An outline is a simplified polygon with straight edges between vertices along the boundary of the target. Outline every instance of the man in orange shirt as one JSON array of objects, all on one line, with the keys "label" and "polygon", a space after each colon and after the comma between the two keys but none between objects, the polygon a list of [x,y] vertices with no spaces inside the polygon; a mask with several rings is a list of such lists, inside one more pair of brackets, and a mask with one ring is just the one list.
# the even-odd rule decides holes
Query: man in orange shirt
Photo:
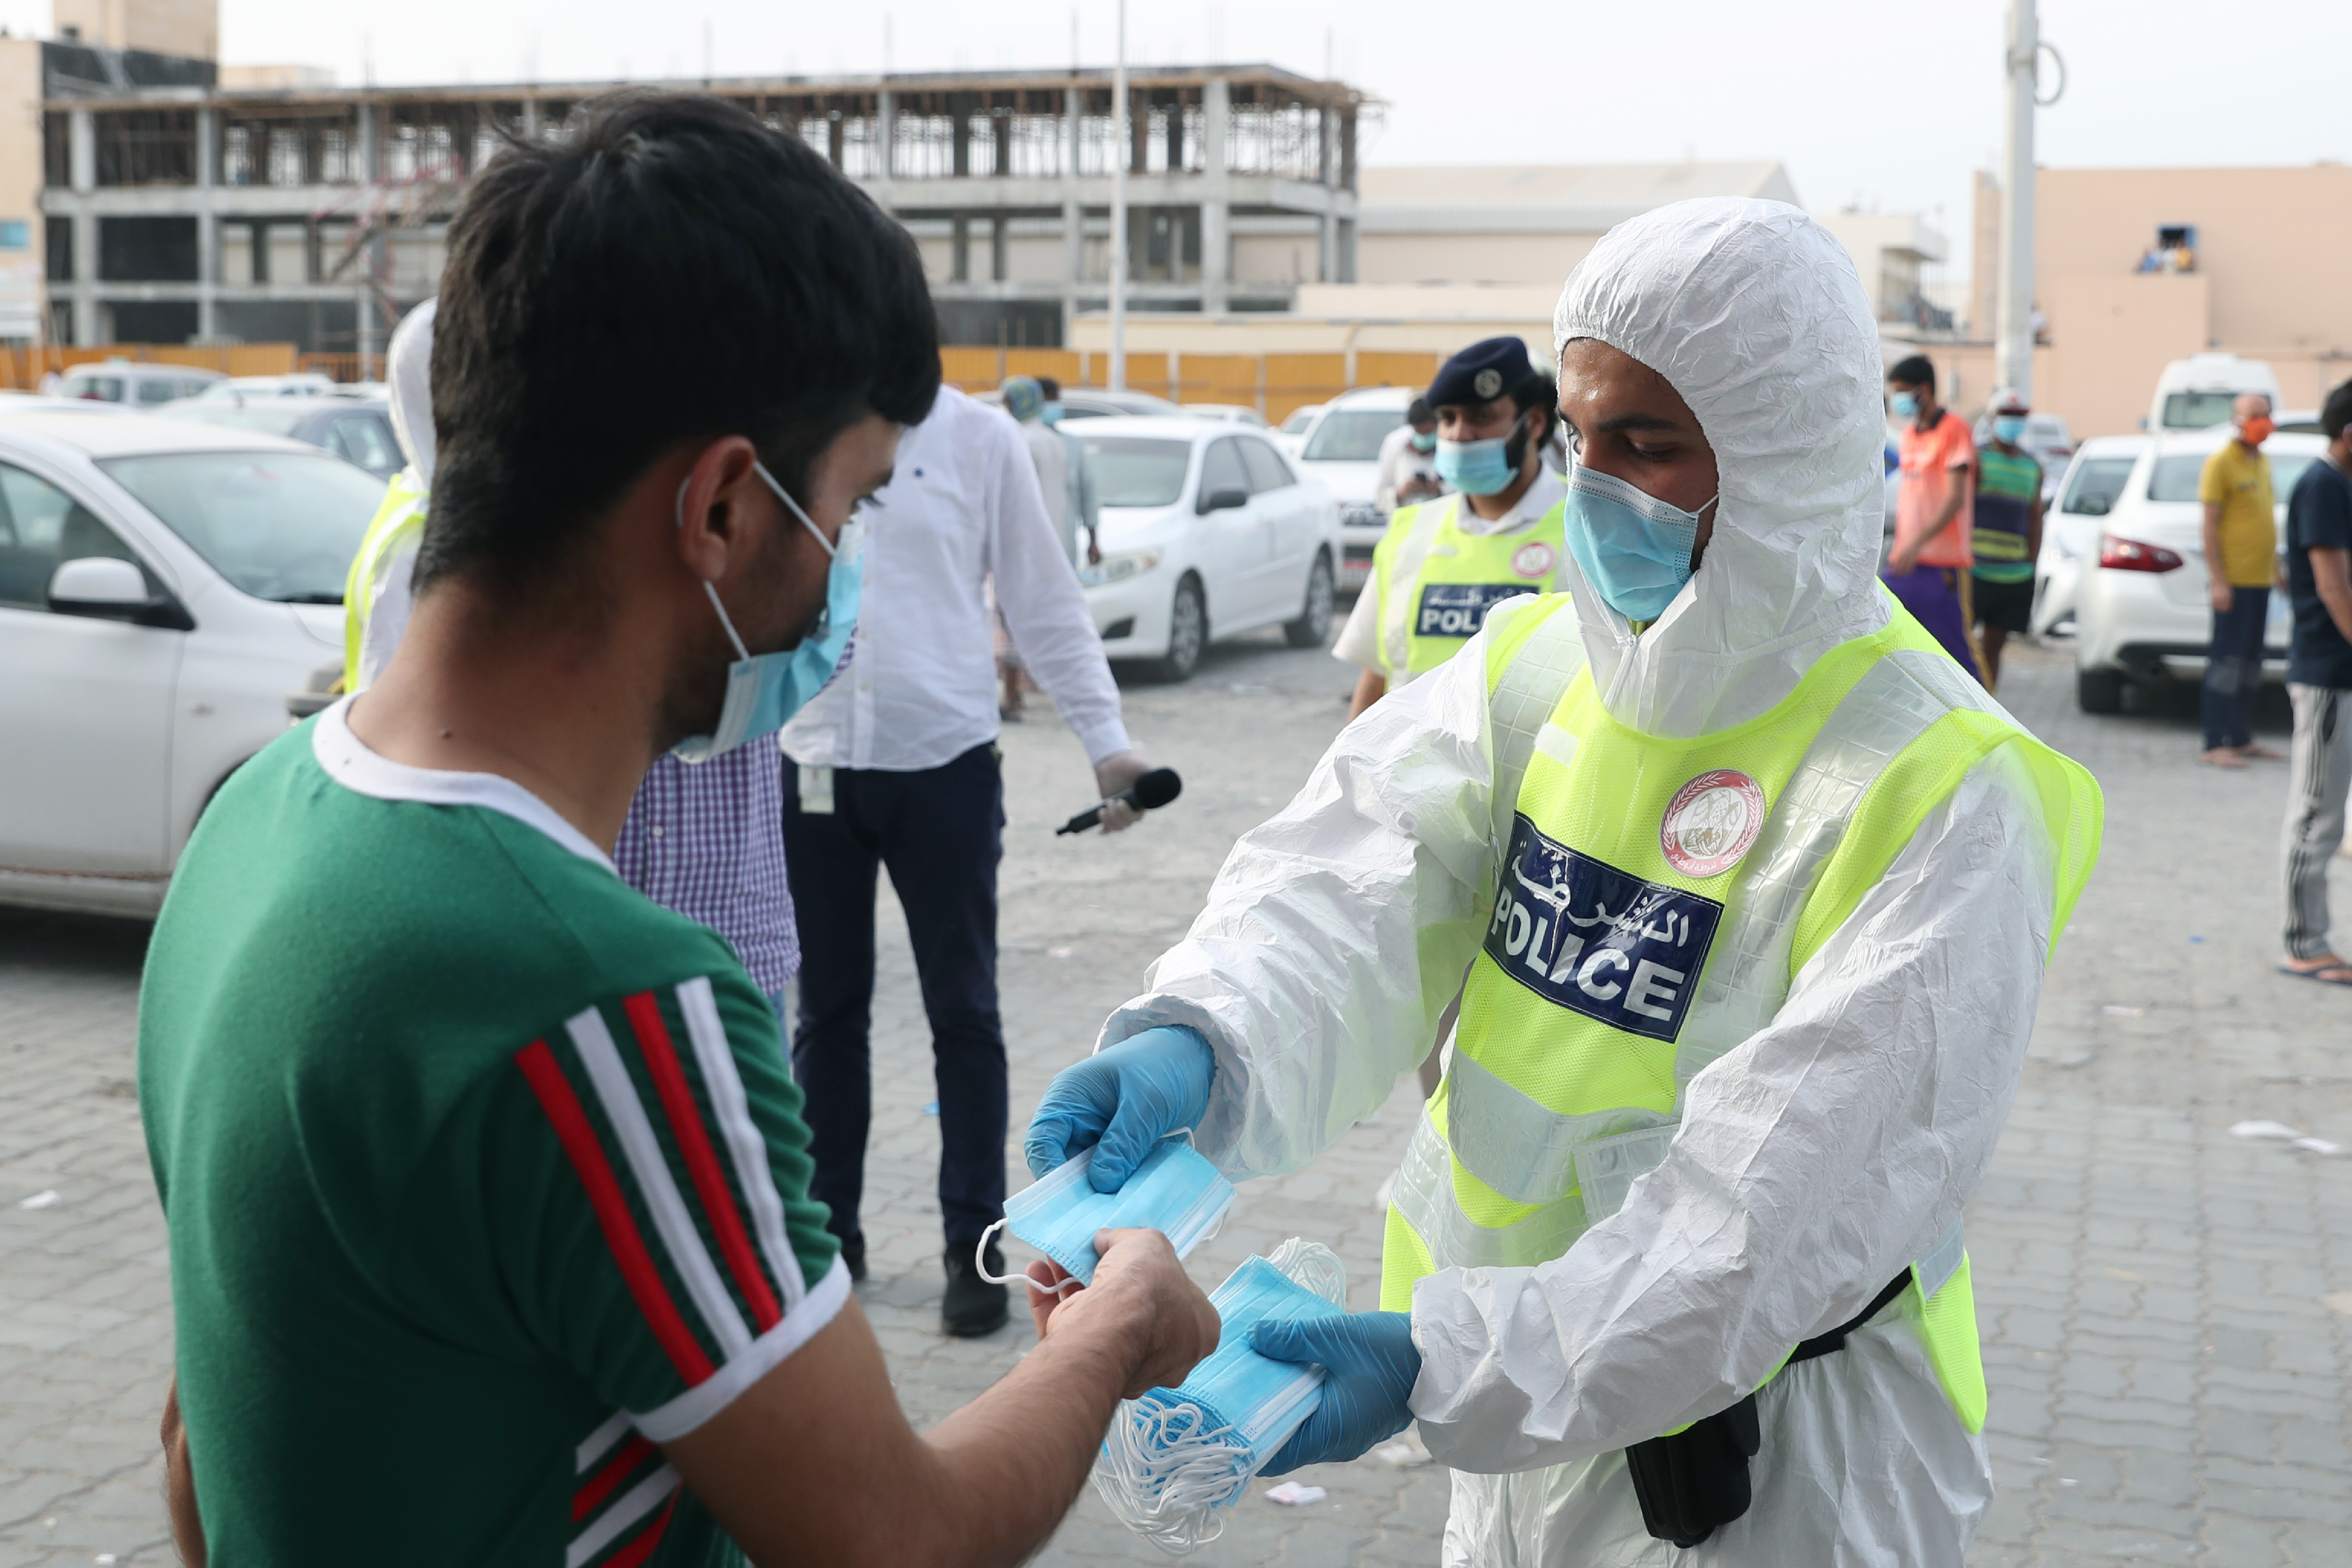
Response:
[{"label": "man in orange shirt", "polygon": [[1969,584],[1972,558],[1970,521],[1976,457],[1973,437],[1966,423],[1937,402],[1935,368],[1926,357],[1915,354],[1897,363],[1887,374],[1890,409],[1904,423],[1898,437],[1902,479],[1897,500],[1894,546],[1880,575],[1910,613],[1963,668],[1985,683],[1985,675],[1968,633],[1972,621]]}]

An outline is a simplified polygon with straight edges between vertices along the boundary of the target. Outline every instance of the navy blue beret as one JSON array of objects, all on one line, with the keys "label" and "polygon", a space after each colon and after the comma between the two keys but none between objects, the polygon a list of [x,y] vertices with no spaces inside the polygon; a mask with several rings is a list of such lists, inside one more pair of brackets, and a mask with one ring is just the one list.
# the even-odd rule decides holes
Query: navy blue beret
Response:
[{"label": "navy blue beret", "polygon": [[1441,367],[1425,395],[1433,407],[1449,405],[1468,407],[1485,404],[1507,394],[1531,374],[1532,367],[1524,341],[1514,334],[1483,340],[1458,352]]}]

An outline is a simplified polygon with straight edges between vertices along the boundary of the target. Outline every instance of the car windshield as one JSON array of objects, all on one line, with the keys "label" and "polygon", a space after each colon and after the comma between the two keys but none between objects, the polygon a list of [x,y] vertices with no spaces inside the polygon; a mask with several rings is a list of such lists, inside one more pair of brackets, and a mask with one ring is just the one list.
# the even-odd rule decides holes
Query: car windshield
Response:
[{"label": "car windshield", "polygon": [[1406,422],[1403,410],[1342,410],[1328,414],[1316,427],[1301,456],[1305,460],[1371,461],[1378,459],[1382,440],[1392,430]]},{"label": "car windshield", "polygon": [[1080,440],[1095,475],[1101,507],[1158,507],[1172,505],[1181,494],[1192,449],[1190,441],[1135,437],[1080,437]]},{"label": "car windshield", "polygon": [[1311,405],[1294,411],[1280,426],[1281,433],[1294,435],[1303,432],[1313,419],[1318,407]]},{"label": "car windshield", "polygon": [[100,465],[237,589],[259,598],[288,603],[340,604],[348,567],[383,495],[383,483],[340,458],[311,453],[192,452],[116,458]]},{"label": "car windshield", "polygon": [[2132,457],[2086,458],[2075,463],[2061,509],[2065,512],[2095,516],[2107,515],[2121,494],[2137,460]]},{"label": "car windshield", "polygon": [[2208,457],[2203,455],[2183,455],[2159,458],[2154,466],[2147,489],[2147,500],[2158,502],[2193,502],[2197,500],[2200,479]]},{"label": "car windshield", "polygon": [[2237,392],[2220,391],[2216,392],[2182,392],[2167,395],[2162,414],[2162,426],[2171,429],[2201,429],[2230,423]]},{"label": "car windshield", "polygon": [[2315,458],[2307,455],[2273,456],[2270,460],[2273,497],[2276,503],[2284,504],[2305,471]]}]

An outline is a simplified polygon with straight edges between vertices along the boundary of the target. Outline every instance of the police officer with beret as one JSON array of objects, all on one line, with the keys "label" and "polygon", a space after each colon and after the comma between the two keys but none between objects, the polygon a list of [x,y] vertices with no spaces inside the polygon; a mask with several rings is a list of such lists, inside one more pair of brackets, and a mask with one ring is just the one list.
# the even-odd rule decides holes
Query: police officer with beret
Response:
[{"label": "police officer with beret", "polygon": [[1371,574],[1334,647],[1335,657],[1362,668],[1349,713],[1352,721],[1385,693],[1444,663],[1480,629],[1490,606],[1515,595],[1550,592],[1564,550],[1564,483],[1541,460],[1556,420],[1554,384],[1532,366],[1524,342],[1515,335],[1484,340],[1458,353],[1441,368],[1425,395],[1437,418],[1436,468],[1455,494],[1397,510],[1374,555]]}]

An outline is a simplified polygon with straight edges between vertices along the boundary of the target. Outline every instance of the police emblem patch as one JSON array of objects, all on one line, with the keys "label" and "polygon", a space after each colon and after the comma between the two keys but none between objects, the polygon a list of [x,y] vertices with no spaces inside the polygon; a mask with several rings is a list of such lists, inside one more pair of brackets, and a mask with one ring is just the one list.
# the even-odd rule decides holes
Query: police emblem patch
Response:
[{"label": "police emblem patch", "polygon": [[1542,579],[1551,573],[1556,560],[1555,551],[1548,542],[1533,541],[1523,545],[1512,555],[1511,565],[1515,574],[1531,581]]},{"label": "police emblem patch", "polygon": [[1660,839],[1663,855],[1677,871],[1693,878],[1711,878],[1734,866],[1751,847],[1761,827],[1765,813],[1765,795],[1757,781],[1738,770],[1717,769],[1696,776],[1676,791],[1661,818]]},{"label": "police emblem patch", "polygon": [[1502,379],[1500,372],[1491,367],[1478,371],[1474,379],[1474,388],[1478,397],[1490,400],[1498,395],[1502,388]]}]

